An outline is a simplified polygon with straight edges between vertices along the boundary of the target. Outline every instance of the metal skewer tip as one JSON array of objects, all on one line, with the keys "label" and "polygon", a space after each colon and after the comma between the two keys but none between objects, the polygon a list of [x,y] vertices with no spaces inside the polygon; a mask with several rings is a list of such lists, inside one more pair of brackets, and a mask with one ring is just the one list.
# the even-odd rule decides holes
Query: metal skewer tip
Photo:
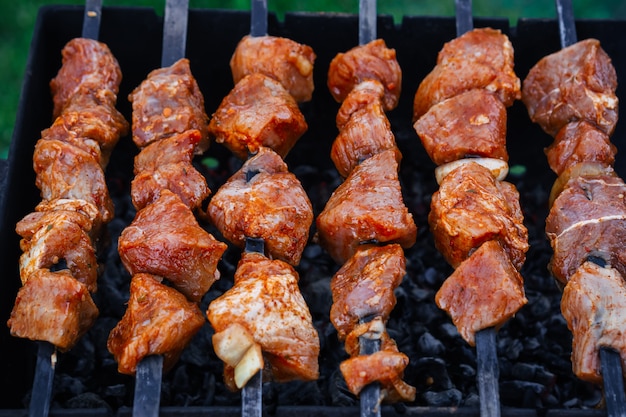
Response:
[{"label": "metal skewer tip", "polygon": [[577,38],[575,22],[572,3],[571,0],[555,0],[558,18],[560,40],[562,49],[577,42]]},{"label": "metal skewer tip", "polygon": [[251,17],[250,36],[257,37],[266,36],[268,32],[268,28],[267,17],[268,13],[267,4],[267,0],[251,0]]},{"label": "metal skewer tip", "polygon": [[141,360],[137,367],[135,383],[135,389],[133,405],[133,416],[140,417],[157,417],[159,413],[163,359],[163,355],[150,355]]},{"label": "metal skewer tip", "polygon": [[164,19],[162,56],[161,63],[161,67],[167,67],[172,65],[179,60],[185,57],[188,20],[188,8],[189,0],[166,0]]},{"label": "metal skewer tip", "polygon": [[242,417],[262,417],[262,371],[259,371],[249,380],[242,390],[242,408],[241,413]]},{"label": "metal skewer tip", "polygon": [[456,29],[457,36],[460,36],[467,32],[473,30],[472,4],[472,0],[455,0]]},{"label": "metal skewer tip", "polygon": [[477,356],[477,379],[480,401],[480,413],[481,417],[500,417],[501,413],[500,409],[499,388],[499,368],[496,347],[496,333],[494,328],[487,328],[477,332],[475,337]]},{"label": "metal skewer tip", "polygon": [[29,408],[29,417],[47,417],[49,413],[52,391],[56,362],[57,360],[56,347],[49,342],[37,341],[38,347],[35,372]]},{"label": "metal skewer tip", "polygon": [[604,347],[600,349],[600,355],[604,386],[604,392],[608,417],[626,417],[626,396],[624,390],[624,384],[622,372],[622,364],[620,354],[615,350]]},{"label": "metal skewer tip", "polygon": [[85,5],[84,17],[83,18],[82,37],[85,38],[96,40],[99,38],[100,25],[101,21],[102,9],[102,0],[86,0]]},{"label": "metal skewer tip", "polygon": [[364,45],[376,39],[377,37],[377,7],[376,0],[359,0],[359,44]]},{"label": "metal skewer tip", "polygon": [[[359,397],[360,401],[360,417],[381,417],[380,402],[381,398],[380,385],[377,381],[364,387],[360,393]],[[359,337],[360,353],[362,355],[370,355],[379,351],[380,349],[380,339],[374,339],[362,336]]]}]

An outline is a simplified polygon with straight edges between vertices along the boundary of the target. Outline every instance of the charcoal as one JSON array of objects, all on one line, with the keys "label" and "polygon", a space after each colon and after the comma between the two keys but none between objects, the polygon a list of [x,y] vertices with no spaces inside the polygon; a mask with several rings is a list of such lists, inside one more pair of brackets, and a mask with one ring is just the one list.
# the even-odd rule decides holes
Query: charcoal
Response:
[{"label": "charcoal", "polygon": [[445,347],[443,343],[437,339],[431,334],[428,332],[426,332],[420,336],[417,343],[420,351],[426,356],[437,356],[442,355],[445,351]]},{"label": "charcoal", "polygon": [[97,395],[93,393],[88,392],[86,393],[80,394],[72,398],[65,402],[65,407],[71,409],[90,409],[99,408],[110,409],[109,404],[104,399]]},{"label": "charcoal", "polygon": [[451,389],[443,391],[437,392],[431,391],[427,391],[422,394],[422,398],[427,406],[436,407],[456,407],[460,405],[462,400],[463,394],[459,390],[455,389]]}]

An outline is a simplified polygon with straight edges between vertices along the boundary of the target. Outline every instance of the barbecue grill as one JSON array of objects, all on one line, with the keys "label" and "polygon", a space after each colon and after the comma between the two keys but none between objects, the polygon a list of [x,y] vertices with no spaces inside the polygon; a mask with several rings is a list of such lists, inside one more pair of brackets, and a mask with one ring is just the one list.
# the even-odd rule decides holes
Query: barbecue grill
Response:
[{"label": "barbecue grill", "polygon": [[[432,194],[438,187],[433,176],[434,166],[424,151],[411,123],[413,96],[421,79],[432,69],[442,44],[456,36],[455,18],[406,16],[397,25],[390,16],[378,16],[378,35],[395,50],[404,75],[399,107],[387,114],[403,156],[401,179],[407,204],[419,228],[416,246],[406,251],[408,274],[398,292],[398,302],[387,328],[411,361],[405,379],[419,390],[415,403],[384,406],[383,415],[478,415],[478,398],[475,385],[476,357],[434,302],[434,293],[451,270],[433,246],[426,219]],[[529,304],[499,331],[497,339],[500,368],[500,395],[504,415],[603,415],[600,389],[574,378],[569,360],[572,338],[560,313],[560,292],[546,268],[551,252],[543,231],[549,193],[555,178],[548,166],[542,149],[553,140],[528,119],[525,107],[518,101],[508,112],[509,179],[519,189],[531,246],[523,271]],[[122,139],[114,151],[106,173],[116,206],[116,219],[107,227],[111,244],[103,254],[105,268],[95,300],[101,312],[97,323],[73,350],[58,357],[52,413],[56,415],[127,415],[132,401],[133,378],[117,374],[115,363],[106,349],[106,336],[124,311],[129,279],[115,254],[114,240],[134,214],[128,194],[136,148],[129,137]],[[32,152],[41,131],[51,124],[52,103],[48,84],[61,66],[61,50],[67,41],[80,35],[84,8],[71,6],[42,6],[35,27],[23,88],[0,201],[0,265],[5,276],[0,282],[0,318],[8,319],[20,283],[18,270],[19,238],[14,229],[16,222],[35,207],[40,198],[32,168]],[[270,14],[267,33],[310,45],[316,51],[314,100],[301,106],[310,128],[285,159],[308,192],[317,215],[340,180],[330,160],[330,146],[336,135],[335,118],[338,106],[326,88],[326,73],[332,57],[358,44],[358,19],[357,15],[292,12],[281,21]],[[263,396],[266,415],[358,415],[358,402],[343,386],[337,368],[345,354],[327,317],[330,306],[329,279],[338,266],[313,242],[306,249],[299,269],[301,290],[310,307],[321,339],[320,380],[313,383],[268,384]],[[222,382],[222,365],[212,352],[210,341],[211,330],[208,322],[175,366],[163,379],[162,415],[239,415],[239,394],[226,391]],[[239,40],[250,31],[250,13],[242,11],[190,9],[186,53],[205,100],[207,113],[211,114],[233,86],[228,62]],[[119,61],[123,74],[117,106],[130,121],[129,93],[152,69],[160,67],[163,21],[152,8],[104,7],[99,39],[107,44]],[[0,331],[0,415],[25,414],[35,363],[35,344],[10,336],[6,325]],[[504,18],[475,18],[474,26],[498,28],[508,35],[515,49],[516,73],[521,80],[541,57],[560,49],[558,22],[550,19],[521,19],[513,26]],[[578,39],[596,37],[612,59],[619,78],[618,97],[626,97],[621,83],[626,75],[626,21],[577,20]],[[215,144],[203,155],[210,163],[198,162],[213,192],[233,173],[238,163],[222,145]],[[229,287],[239,253],[228,250],[219,268],[223,277],[205,298],[203,306]],[[626,148],[626,126],[619,122],[611,139],[619,149]],[[615,168],[620,177],[626,176],[626,159],[618,152]]]}]

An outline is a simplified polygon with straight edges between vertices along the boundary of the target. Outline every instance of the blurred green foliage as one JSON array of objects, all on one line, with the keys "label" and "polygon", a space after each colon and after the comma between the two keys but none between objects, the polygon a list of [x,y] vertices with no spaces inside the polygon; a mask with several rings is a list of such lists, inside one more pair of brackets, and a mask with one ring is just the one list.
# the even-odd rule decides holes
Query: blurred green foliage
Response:
[{"label": "blurred green foliage", "polygon": [[[37,14],[40,7],[46,4],[69,4],[82,5],[85,1],[77,0],[62,0],[57,2],[48,0],[0,0],[1,13],[0,14],[0,158],[6,158],[12,134],[30,43]],[[513,26],[519,17],[535,18],[540,17],[555,18],[554,0],[473,0],[473,11],[476,16],[508,17]],[[392,15],[397,23],[406,15],[449,16],[454,15],[454,2],[438,0],[378,0],[377,5],[380,14]],[[286,11],[294,11],[358,13],[358,0],[268,0],[268,8],[281,18]],[[577,18],[626,19],[626,3],[622,0],[574,0],[574,11]],[[190,0],[190,8],[249,9],[250,0]],[[104,6],[143,6],[153,7],[158,12],[163,11],[165,0],[104,0]]]}]

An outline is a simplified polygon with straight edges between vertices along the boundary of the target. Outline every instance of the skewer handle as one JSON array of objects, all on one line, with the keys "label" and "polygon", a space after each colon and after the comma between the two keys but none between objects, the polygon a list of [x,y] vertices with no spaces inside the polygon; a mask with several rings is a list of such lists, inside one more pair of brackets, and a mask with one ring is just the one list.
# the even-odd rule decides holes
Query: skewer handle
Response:
[{"label": "skewer handle", "polygon": [[82,37],[90,39],[97,40],[99,37],[102,9],[102,0],[86,0],[85,5],[84,17],[83,18]]},{"label": "skewer handle", "polygon": [[500,408],[499,389],[499,368],[496,349],[496,333],[494,328],[487,328],[477,332],[475,337],[476,345],[478,369],[477,370],[477,378],[480,401],[480,413],[481,417],[500,417],[501,413]]},{"label": "skewer handle", "polygon": [[571,0],[555,0],[558,18],[561,47],[564,48],[577,42],[577,37],[572,2]]},{"label": "skewer handle", "polygon": [[626,417],[626,397],[624,389],[624,382],[622,372],[622,361],[619,353],[615,350],[602,347],[600,351],[601,364],[604,383],[604,393],[606,402],[607,414],[612,417]]},{"label": "skewer handle", "polygon": [[35,373],[29,409],[29,417],[47,417],[49,412],[56,362],[56,347],[48,342],[39,341],[38,346]]},{"label": "skewer handle", "polygon": [[472,4],[472,0],[455,0],[456,31],[457,36],[460,36],[467,32],[473,30]]},{"label": "skewer handle", "polygon": [[377,37],[377,7],[376,0],[359,0],[359,44],[364,45],[376,39]]},{"label": "skewer handle", "polygon": [[157,417],[159,413],[163,359],[162,355],[150,355],[141,360],[137,367],[134,398],[133,405],[133,417]]},{"label": "skewer handle", "polygon": [[189,0],[166,0],[164,17],[163,40],[161,66],[166,67],[170,66],[185,56],[188,21],[188,8]]},{"label": "skewer handle", "polygon": [[266,36],[268,31],[267,26],[268,28],[267,17],[268,12],[267,5],[267,0],[251,0],[251,18],[250,35],[254,37]]}]

